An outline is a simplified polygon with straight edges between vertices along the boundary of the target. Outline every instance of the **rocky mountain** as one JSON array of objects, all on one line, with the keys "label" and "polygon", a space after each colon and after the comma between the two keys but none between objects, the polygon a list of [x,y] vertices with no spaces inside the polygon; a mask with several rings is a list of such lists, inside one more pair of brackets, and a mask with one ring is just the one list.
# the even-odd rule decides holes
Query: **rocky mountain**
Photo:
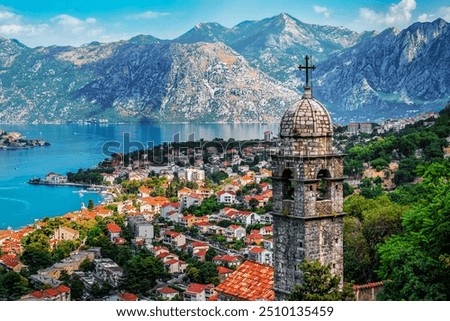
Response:
[{"label": "rocky mountain", "polygon": [[315,74],[315,95],[324,102],[336,116],[354,117],[362,119],[373,119],[391,117],[397,118],[413,113],[440,109],[450,97],[450,36],[450,24],[441,19],[437,19],[433,22],[425,23],[416,23],[404,30],[388,29],[378,35],[368,38],[321,63]]},{"label": "rocky mountain", "polygon": [[174,40],[175,42],[190,43],[201,41],[208,42],[223,42],[245,57],[251,65],[266,72],[273,77],[291,85],[292,88],[299,85],[298,75],[295,74],[296,66],[301,62],[299,58],[307,54],[313,57],[315,62],[326,59],[330,54],[339,52],[343,49],[351,46],[372,33],[358,33],[342,27],[323,26],[305,23],[287,14],[283,13],[276,16],[258,21],[245,21],[230,29],[224,27],[216,23],[205,23],[199,24],[186,33]]},{"label": "rocky mountain", "polygon": [[141,121],[145,120],[178,121],[270,122],[280,117],[285,105],[299,98],[297,94],[262,72],[250,66],[244,58],[222,43],[204,43],[180,44],[163,42],[141,37],[132,41],[106,44],[93,43],[78,48],[70,47],[55,47],[28,49],[19,55],[11,66],[3,71],[0,89],[0,118],[2,122],[49,122],[74,121],[91,117],[107,118],[111,121]]},{"label": "rocky mountain", "polygon": [[129,40],[110,43],[93,42],[80,47],[60,46],[29,48],[17,41],[0,38],[0,122],[58,122],[75,121],[92,117],[107,118],[111,121],[163,121],[246,122],[277,121],[289,103],[299,98],[298,90],[304,76],[296,69],[305,54],[311,54],[316,65],[312,80],[314,93],[330,110],[334,118],[340,122],[405,116],[412,113],[440,109],[449,98],[450,80],[450,49],[449,24],[441,19],[428,23],[417,23],[404,30],[388,29],[378,35],[372,32],[357,33],[344,28],[306,24],[286,14],[258,21],[245,21],[232,28],[227,28],[215,23],[201,23],[175,40],[163,40],[147,35],[139,35]]}]

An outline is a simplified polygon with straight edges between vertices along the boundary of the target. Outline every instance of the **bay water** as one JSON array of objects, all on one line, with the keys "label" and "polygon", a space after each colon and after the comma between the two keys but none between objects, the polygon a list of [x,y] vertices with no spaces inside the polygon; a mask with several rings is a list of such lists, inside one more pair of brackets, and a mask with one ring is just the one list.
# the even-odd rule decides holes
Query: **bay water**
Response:
[{"label": "bay water", "polygon": [[35,177],[43,177],[50,172],[64,174],[70,171],[74,172],[81,168],[87,168],[92,167],[108,156],[104,149],[115,152],[132,151],[126,146],[149,146],[163,142],[182,141],[192,140],[222,138],[226,140],[233,138],[240,140],[263,138],[264,132],[268,130],[277,133],[279,124],[139,124],[81,125],[77,124],[57,125],[0,125],[0,129],[7,131],[16,131],[21,133],[29,139],[44,139],[52,146],[10,150],[0,150],[0,230],[8,228],[19,228],[47,216],[51,217],[64,214],[81,208],[82,203],[87,204],[90,198],[97,204],[101,203],[102,199],[100,195],[91,193],[83,194],[77,193],[80,187],[44,186],[31,185],[26,182]]}]

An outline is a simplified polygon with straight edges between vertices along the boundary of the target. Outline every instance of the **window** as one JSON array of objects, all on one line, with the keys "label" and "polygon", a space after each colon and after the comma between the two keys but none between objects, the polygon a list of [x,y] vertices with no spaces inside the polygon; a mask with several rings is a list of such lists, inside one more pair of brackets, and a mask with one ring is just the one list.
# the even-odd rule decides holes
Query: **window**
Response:
[{"label": "window", "polygon": [[319,181],[318,194],[317,199],[320,200],[324,200],[329,199],[331,198],[330,187],[330,183],[329,178],[331,178],[330,172],[325,169],[321,169],[323,170],[320,170],[317,176],[317,178]]},{"label": "window", "polygon": [[283,200],[293,200],[294,198],[294,193],[295,189],[292,180],[294,177],[292,170],[286,169],[283,172],[282,176],[284,180],[283,181],[283,187],[282,185],[283,191]]}]

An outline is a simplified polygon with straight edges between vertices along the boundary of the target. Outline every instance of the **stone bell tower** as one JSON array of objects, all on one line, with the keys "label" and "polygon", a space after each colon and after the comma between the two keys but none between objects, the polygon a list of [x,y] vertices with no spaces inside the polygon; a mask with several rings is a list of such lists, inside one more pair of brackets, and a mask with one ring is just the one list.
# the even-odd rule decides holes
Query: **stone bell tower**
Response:
[{"label": "stone bell tower", "polygon": [[295,285],[303,282],[303,274],[298,265],[305,260],[318,260],[323,264],[331,264],[333,274],[341,277],[341,286],[343,281],[343,211],[343,160],[341,154],[333,152],[333,125],[328,111],[320,102],[313,98],[309,81],[309,70],[316,67],[309,65],[309,57],[305,56],[306,65],[298,68],[306,70],[306,83],[302,98],[287,109],[282,118],[280,126],[280,143],[278,152],[272,154],[273,178],[273,193],[274,209],[273,213],[274,241],[274,289],[277,300],[282,300],[291,292]]}]

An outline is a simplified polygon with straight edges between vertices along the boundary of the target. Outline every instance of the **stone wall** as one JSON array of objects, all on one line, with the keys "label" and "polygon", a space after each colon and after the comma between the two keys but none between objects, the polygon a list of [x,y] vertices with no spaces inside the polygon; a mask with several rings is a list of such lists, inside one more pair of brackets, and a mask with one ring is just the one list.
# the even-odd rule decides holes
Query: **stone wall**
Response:
[{"label": "stone wall", "polygon": [[376,295],[383,290],[383,282],[373,282],[375,283],[370,283],[362,285],[355,285],[353,289],[355,294],[356,301],[375,301],[376,299]]}]

